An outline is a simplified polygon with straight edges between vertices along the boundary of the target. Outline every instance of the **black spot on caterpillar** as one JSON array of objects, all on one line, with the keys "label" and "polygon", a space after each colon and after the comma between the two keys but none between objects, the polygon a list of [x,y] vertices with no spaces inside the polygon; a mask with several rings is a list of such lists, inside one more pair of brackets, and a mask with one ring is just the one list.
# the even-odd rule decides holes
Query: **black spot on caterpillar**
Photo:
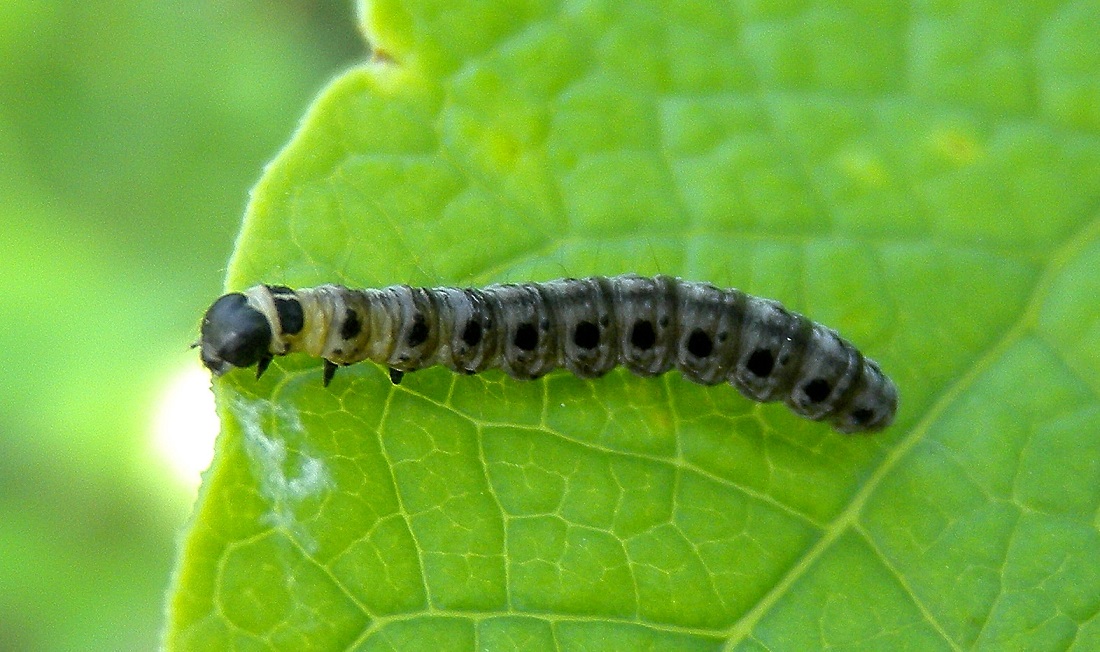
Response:
[{"label": "black spot on caterpillar", "polygon": [[777,302],[730,289],[665,276],[647,277],[627,275],[488,286],[484,289],[391,287],[357,290],[331,284],[300,290],[264,285],[220,297],[207,312],[201,325],[201,358],[206,367],[219,376],[234,367],[256,366],[259,378],[273,357],[301,351],[325,359],[323,379],[326,387],[338,366],[369,360],[388,367],[394,384],[406,373],[439,364],[466,375],[497,367],[517,379],[535,379],[561,366],[581,378],[597,378],[620,364],[639,376],[654,376],[677,368],[687,380],[706,385],[729,382],[750,399],[763,402],[781,400],[803,418],[828,421],[840,432],[874,431],[887,427],[894,419],[898,398],[895,384],[870,360],[834,331],[787,309]]}]

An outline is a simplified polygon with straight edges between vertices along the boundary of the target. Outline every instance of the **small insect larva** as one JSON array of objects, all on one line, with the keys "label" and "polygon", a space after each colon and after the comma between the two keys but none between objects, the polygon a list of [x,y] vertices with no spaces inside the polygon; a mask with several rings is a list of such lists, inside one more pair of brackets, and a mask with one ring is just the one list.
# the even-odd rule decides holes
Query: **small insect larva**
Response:
[{"label": "small insect larva", "polygon": [[780,303],[738,291],[666,276],[625,275],[470,288],[416,288],[402,285],[376,289],[352,289],[331,284],[297,291],[281,286],[260,285],[220,297],[204,315],[199,343],[203,364],[218,376],[235,367],[257,366],[258,378],[275,356],[301,351],[325,359],[323,381],[327,387],[338,366],[369,360],[388,367],[395,385],[405,373],[439,364],[466,375],[497,367],[517,379],[535,379],[561,366],[581,378],[597,378],[620,364],[639,376],[655,376],[676,368],[690,381],[707,385],[729,382],[748,398],[762,402],[782,400],[796,413],[811,420],[826,420],[843,433],[880,430],[892,423],[897,407],[897,388],[878,366],[832,330],[784,308]]}]

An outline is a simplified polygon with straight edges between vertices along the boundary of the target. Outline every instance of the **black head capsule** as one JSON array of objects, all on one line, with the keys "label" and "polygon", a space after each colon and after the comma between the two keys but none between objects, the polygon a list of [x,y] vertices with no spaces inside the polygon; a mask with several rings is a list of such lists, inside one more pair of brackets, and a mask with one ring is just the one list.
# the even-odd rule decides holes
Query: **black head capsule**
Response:
[{"label": "black head capsule", "polygon": [[202,321],[200,345],[202,362],[213,373],[220,376],[234,367],[248,367],[271,359],[270,348],[273,336],[271,327],[265,315],[249,305],[246,296],[237,292],[221,296],[206,313]]}]

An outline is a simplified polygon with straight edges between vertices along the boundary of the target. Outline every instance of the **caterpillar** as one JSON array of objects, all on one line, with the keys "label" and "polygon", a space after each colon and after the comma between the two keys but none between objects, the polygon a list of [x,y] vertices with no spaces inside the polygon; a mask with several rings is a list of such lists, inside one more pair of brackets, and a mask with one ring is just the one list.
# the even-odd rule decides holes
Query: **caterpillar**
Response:
[{"label": "caterpillar", "polygon": [[882,430],[894,420],[898,398],[896,386],[873,362],[833,330],[786,309],[780,303],[741,292],[667,276],[625,275],[470,288],[420,288],[398,285],[377,289],[352,289],[334,284],[296,290],[276,285],[262,285],[220,297],[207,311],[201,323],[201,360],[218,377],[234,367],[255,367],[259,379],[274,357],[301,351],[324,359],[323,384],[328,387],[338,366],[369,360],[388,367],[393,384],[401,382],[402,374],[439,364],[466,375],[497,367],[516,379],[534,379],[562,366],[580,378],[597,378],[620,364],[639,376],[658,376],[676,367],[687,380],[706,385],[729,382],[748,398],[760,402],[782,400],[797,414],[812,420],[825,420],[842,433]]}]

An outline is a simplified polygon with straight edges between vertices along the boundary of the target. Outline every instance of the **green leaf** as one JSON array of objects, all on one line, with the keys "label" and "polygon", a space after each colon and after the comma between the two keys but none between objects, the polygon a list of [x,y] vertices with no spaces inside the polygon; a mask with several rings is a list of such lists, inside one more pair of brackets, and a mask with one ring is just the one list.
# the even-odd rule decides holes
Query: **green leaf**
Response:
[{"label": "green leaf", "polygon": [[260,382],[243,370],[215,382],[225,428],[181,557],[166,639],[174,649],[306,649],[1094,649],[1100,645],[1100,310],[1100,81],[1100,4],[917,3],[505,2],[445,3],[383,0],[366,4],[362,18],[375,58],[331,83],[255,191],[227,282],[234,290],[262,281],[293,285],[469,284],[628,272],[669,273],[771,296],[847,334],[897,380],[903,404],[895,427],[872,437],[845,437],[772,405],[751,404],[730,387],[697,387],[672,374],[648,381],[619,372],[588,382],[560,373],[526,384],[494,373],[462,378],[441,369],[418,371],[394,388],[383,369],[368,363],[341,370],[329,390],[320,386],[320,362],[300,355],[281,360]]}]

